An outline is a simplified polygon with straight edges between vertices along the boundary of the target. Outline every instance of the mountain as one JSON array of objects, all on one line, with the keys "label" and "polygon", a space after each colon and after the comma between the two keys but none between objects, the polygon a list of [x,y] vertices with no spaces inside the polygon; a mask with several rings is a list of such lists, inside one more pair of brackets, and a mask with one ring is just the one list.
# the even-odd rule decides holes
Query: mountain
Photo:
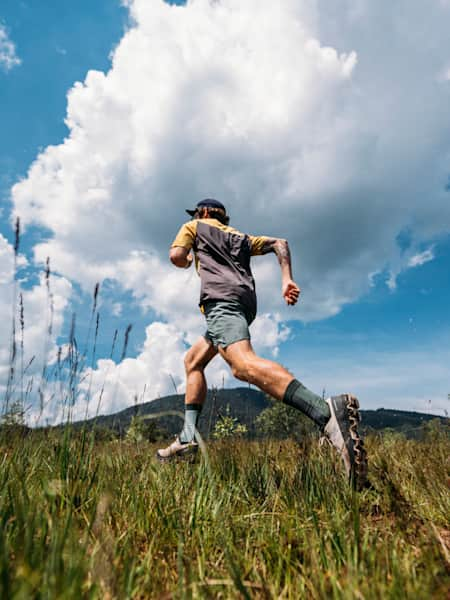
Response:
[{"label": "mountain", "polygon": [[428,414],[409,411],[404,411],[380,408],[376,410],[361,410],[362,423],[367,427],[377,430],[389,428],[403,430],[414,429],[420,427],[434,420],[438,420],[443,423],[449,422],[449,418]]},{"label": "mountain", "polygon": [[[241,387],[232,389],[209,390],[206,402],[199,421],[199,431],[206,438],[214,429],[215,423],[221,416],[225,415],[228,407],[231,415],[247,426],[250,435],[255,435],[254,420],[265,409],[273,404],[263,392],[247,387]],[[134,416],[153,417],[157,426],[169,435],[175,435],[182,427],[182,418],[184,407],[184,395],[170,395],[151,401],[133,406],[111,415],[102,415],[84,422],[77,422],[78,427],[83,424],[109,429],[120,435],[124,435]],[[361,410],[362,422],[361,426],[366,432],[372,430],[382,430],[388,428],[403,432],[412,435],[433,419],[448,423],[449,419],[427,414],[407,411],[393,410],[381,408],[377,410]],[[166,413],[179,412],[181,416]]]},{"label": "mountain", "polygon": [[[256,418],[263,410],[271,405],[271,401],[260,391],[243,387],[242,388],[215,390],[208,390],[207,399],[199,420],[198,428],[201,434],[206,437],[214,428],[216,422],[221,416],[225,415],[228,407],[232,416],[237,418],[239,422],[247,425],[250,433],[254,432],[253,424]],[[172,435],[176,434],[182,427],[184,412],[184,395],[169,395],[146,403],[138,404],[111,415],[102,415],[84,422],[78,422],[78,425],[84,423],[114,430],[118,434],[123,435],[134,416],[153,417],[158,427]],[[166,413],[179,412],[180,416]]]}]

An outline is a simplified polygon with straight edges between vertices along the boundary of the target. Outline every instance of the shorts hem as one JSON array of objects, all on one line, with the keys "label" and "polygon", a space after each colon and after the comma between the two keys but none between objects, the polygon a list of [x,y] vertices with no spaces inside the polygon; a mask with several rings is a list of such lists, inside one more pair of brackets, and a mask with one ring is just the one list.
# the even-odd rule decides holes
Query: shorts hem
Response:
[{"label": "shorts hem", "polygon": [[236,343],[245,340],[249,340],[250,342],[250,336],[244,336],[229,342],[225,344],[218,344],[218,347],[225,350],[226,349],[230,346]]}]

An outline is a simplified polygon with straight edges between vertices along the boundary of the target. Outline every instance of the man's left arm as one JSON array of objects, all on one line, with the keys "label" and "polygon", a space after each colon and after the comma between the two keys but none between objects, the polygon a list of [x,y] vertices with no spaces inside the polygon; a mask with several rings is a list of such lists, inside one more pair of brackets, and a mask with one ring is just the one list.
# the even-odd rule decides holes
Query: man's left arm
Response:
[{"label": "man's left arm", "polygon": [[189,268],[193,262],[193,258],[190,250],[184,247],[171,247],[169,252],[169,256],[171,263],[180,268]]},{"label": "man's left arm", "polygon": [[180,268],[189,268],[193,261],[193,257],[191,253],[195,240],[197,222],[193,221],[184,224],[180,229],[174,241],[173,242],[169,252],[169,258],[174,265]]},{"label": "man's left arm", "polygon": [[261,255],[269,253],[275,253],[281,268],[282,282],[282,294],[287,304],[292,305],[296,304],[301,291],[298,285],[294,282],[292,274],[291,256],[288,243],[286,239],[264,237],[266,238],[251,238],[252,244],[252,254],[257,254]]}]

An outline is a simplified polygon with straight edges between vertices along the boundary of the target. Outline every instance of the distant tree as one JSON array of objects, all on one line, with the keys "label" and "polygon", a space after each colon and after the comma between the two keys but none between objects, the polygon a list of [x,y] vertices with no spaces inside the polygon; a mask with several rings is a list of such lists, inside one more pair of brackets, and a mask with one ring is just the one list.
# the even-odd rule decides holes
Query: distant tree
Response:
[{"label": "distant tree", "polygon": [[444,439],[450,435],[450,426],[448,422],[443,421],[439,418],[435,418],[428,421],[422,425],[422,432],[424,438],[430,441],[434,441],[438,439]]},{"label": "distant tree", "polygon": [[93,428],[92,433],[96,442],[109,442],[118,439],[118,433],[114,430],[108,427],[102,427],[98,425]]},{"label": "distant tree", "polygon": [[136,415],[132,417],[131,421],[125,436],[126,440],[136,443],[147,441],[153,442],[159,440],[162,434],[156,424],[152,421]]},{"label": "distant tree", "polygon": [[22,402],[19,400],[17,400],[10,404],[7,412],[1,417],[1,424],[9,427],[14,426],[18,426],[20,427],[25,425],[24,411]]},{"label": "distant tree", "polygon": [[255,420],[256,431],[261,435],[280,439],[291,438],[298,440],[315,431],[313,423],[298,411],[286,404],[276,401],[269,397],[274,404],[261,412]]},{"label": "distant tree", "polygon": [[220,416],[220,417],[216,423],[212,435],[212,437],[216,439],[227,439],[227,438],[245,435],[247,432],[247,427],[245,424],[241,424],[236,417],[231,416],[229,404],[226,409],[225,415]]},{"label": "distant tree", "polygon": [[0,436],[2,440],[8,440],[10,441],[18,436],[22,437],[29,434],[31,430],[25,423],[24,411],[22,402],[18,400],[9,405],[8,411],[3,414],[0,419]]}]

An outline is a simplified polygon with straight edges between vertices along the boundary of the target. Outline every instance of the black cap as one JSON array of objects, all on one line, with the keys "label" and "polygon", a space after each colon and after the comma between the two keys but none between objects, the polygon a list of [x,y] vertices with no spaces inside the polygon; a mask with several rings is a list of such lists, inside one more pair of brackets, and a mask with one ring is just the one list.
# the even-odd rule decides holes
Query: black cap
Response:
[{"label": "black cap", "polygon": [[199,201],[194,209],[186,209],[186,211],[190,216],[194,216],[197,210],[201,208],[213,208],[222,209],[226,215],[226,210],[224,205],[220,201],[213,199],[210,198]]}]

